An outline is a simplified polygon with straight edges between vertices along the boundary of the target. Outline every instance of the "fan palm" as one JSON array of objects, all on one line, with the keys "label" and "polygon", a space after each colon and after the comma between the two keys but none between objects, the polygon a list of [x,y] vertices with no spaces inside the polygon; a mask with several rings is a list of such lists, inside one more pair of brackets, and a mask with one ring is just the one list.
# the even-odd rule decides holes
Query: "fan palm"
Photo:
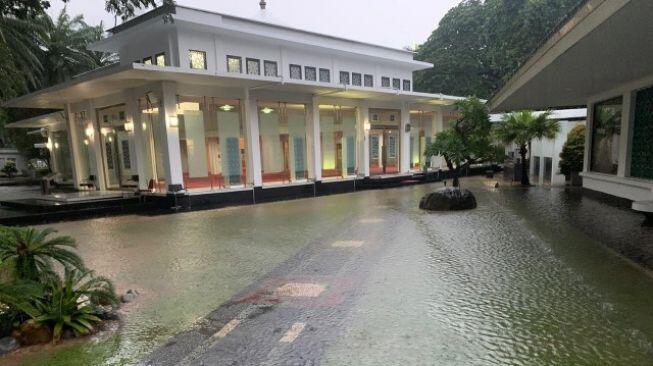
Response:
[{"label": "fan palm", "polygon": [[526,157],[531,150],[532,139],[554,138],[559,131],[559,125],[557,121],[550,118],[552,112],[547,112],[536,114],[531,111],[520,111],[505,115],[501,121],[495,125],[494,134],[497,139],[507,144],[514,143],[518,145],[522,163],[521,184],[528,187],[530,184],[528,173],[529,163]]},{"label": "fan palm", "polygon": [[13,264],[14,279],[38,281],[53,274],[53,263],[57,262],[66,267],[84,269],[83,261],[72,249],[76,248],[75,240],[68,236],[60,236],[48,239],[51,234],[56,232],[52,229],[38,230],[33,228],[6,228],[0,237],[0,264],[8,262]]},{"label": "fan palm", "polygon": [[95,325],[101,322],[99,315],[103,312],[100,305],[118,305],[118,299],[115,293],[113,286],[109,280],[103,277],[95,277],[91,271],[82,271],[66,268],[63,279],[56,276],[47,281],[48,295],[42,298],[34,300],[37,315],[33,317],[32,322],[51,326],[53,330],[53,341],[57,343],[65,329],[71,329],[76,336],[84,335],[93,331]]}]

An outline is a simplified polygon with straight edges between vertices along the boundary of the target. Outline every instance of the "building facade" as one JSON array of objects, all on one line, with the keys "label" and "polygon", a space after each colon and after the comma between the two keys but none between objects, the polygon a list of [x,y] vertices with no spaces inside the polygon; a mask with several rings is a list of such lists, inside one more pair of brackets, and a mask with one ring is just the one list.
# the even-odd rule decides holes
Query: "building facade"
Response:
[{"label": "building facade", "polygon": [[490,103],[493,110],[500,111],[523,109],[547,109],[565,106],[587,106],[588,122],[583,179],[583,186],[588,189],[633,201],[653,200],[653,91],[653,63],[649,62],[653,54],[653,24],[649,21],[653,14],[653,2],[646,0],[586,0],[581,3],[576,11],[542,45],[524,65],[494,97]]},{"label": "building facade", "polygon": [[110,37],[91,45],[93,50],[118,53],[119,64],[78,76],[71,81],[7,102],[7,107],[58,108],[63,110],[63,124],[52,124],[51,117],[16,123],[13,127],[44,128],[49,131],[49,147],[63,177],[79,189],[132,190],[162,194],[184,191],[189,194],[343,182],[362,177],[406,175],[440,164],[436,158],[427,163],[423,155],[424,148],[452,117],[452,103],[461,98],[413,92],[413,71],[433,67],[427,63],[413,60],[413,52],[348,40],[267,23],[184,7],[159,7],[110,30]]},{"label": "building facade", "polygon": [[[531,182],[539,184],[566,185],[566,176],[560,172],[560,154],[570,131],[575,127],[579,125],[585,125],[587,113],[585,109],[566,109],[560,110],[552,111],[550,118],[557,121],[560,128],[560,130],[554,139],[533,140],[531,144],[529,171]],[[506,147],[506,155],[511,159],[515,160],[519,158],[519,147],[513,143]],[[494,114],[490,116],[492,122],[497,123],[503,118],[504,114]]]}]

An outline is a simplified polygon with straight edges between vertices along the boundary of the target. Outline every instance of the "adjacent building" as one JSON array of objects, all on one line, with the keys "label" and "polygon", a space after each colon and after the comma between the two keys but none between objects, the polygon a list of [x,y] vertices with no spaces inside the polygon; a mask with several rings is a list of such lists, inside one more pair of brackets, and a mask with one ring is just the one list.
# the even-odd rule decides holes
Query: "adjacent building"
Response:
[{"label": "adjacent building", "polygon": [[374,45],[243,18],[181,6],[163,6],[111,29],[108,37],[92,45],[93,50],[118,53],[120,60],[118,64],[77,76],[73,80],[9,101],[6,107],[59,109],[64,111],[16,123],[12,127],[42,128],[46,131],[56,170],[78,189],[113,190],[139,190],[145,193],[164,194],[178,192],[201,194],[253,190],[255,195],[265,191],[300,186],[309,191],[332,184],[347,185],[359,178],[409,175],[438,164],[437,158],[427,164],[423,154],[425,145],[454,118],[451,106],[459,97],[414,92],[412,76],[414,71],[430,68],[431,64],[414,60],[412,51]]},{"label": "adjacent building", "polygon": [[[551,111],[551,119],[557,121],[560,128],[560,130],[554,139],[533,140],[531,144],[529,171],[531,182],[539,184],[566,185],[566,177],[560,171],[560,154],[570,131],[578,125],[585,125],[586,121],[586,109],[581,108],[579,109],[566,109]],[[506,147],[506,156],[516,162],[519,158],[519,147],[513,143]],[[504,114],[494,114],[489,117],[493,123],[499,122],[503,118]],[[540,111],[534,113],[538,114],[543,113]]]},{"label": "adjacent building", "polygon": [[551,109],[568,106],[587,106],[588,121],[583,182],[585,188],[634,201],[651,200],[653,196],[653,66],[651,60],[653,56],[653,2],[649,0],[585,0],[577,9],[541,46],[498,93],[490,101],[493,111],[506,111],[522,109]]}]

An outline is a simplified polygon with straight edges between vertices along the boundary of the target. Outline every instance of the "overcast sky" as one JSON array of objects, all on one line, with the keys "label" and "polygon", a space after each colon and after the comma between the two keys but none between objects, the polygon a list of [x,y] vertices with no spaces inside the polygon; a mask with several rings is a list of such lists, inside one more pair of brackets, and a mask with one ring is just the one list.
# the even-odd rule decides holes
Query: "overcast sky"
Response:
[{"label": "overcast sky", "polygon": [[[449,9],[457,4],[461,0],[267,0],[268,6],[265,17],[268,21],[289,26],[392,47],[414,46],[425,41]],[[177,0],[178,4],[249,18],[259,17],[259,0]],[[69,14],[83,14],[87,23],[94,25],[104,20],[105,29],[114,26],[114,17],[104,11],[105,0],[70,0],[67,5]],[[64,7],[62,0],[51,0],[52,7],[48,10],[51,15],[56,15]]]}]

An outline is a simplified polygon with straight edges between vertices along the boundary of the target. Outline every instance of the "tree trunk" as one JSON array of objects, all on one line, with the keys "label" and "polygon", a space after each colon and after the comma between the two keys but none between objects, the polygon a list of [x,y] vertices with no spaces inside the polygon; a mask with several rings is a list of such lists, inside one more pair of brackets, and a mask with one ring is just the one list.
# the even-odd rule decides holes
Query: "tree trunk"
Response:
[{"label": "tree trunk", "polygon": [[530,186],[529,175],[529,162],[527,159],[527,150],[526,145],[521,145],[520,148],[520,153],[522,160],[521,182],[522,186]]}]

